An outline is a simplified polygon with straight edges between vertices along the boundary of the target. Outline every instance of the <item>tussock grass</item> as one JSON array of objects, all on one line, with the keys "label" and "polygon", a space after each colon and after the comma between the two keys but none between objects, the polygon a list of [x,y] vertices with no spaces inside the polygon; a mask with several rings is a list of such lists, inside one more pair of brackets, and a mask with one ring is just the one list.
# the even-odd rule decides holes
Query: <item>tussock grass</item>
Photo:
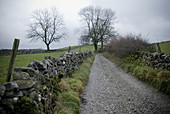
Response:
[{"label": "tussock grass", "polygon": [[71,114],[75,114],[73,113],[77,114],[79,113],[80,101],[79,96],[77,92],[70,91],[67,91],[60,93],[57,100],[55,110],[57,111],[54,113],[59,114],[57,113],[61,114],[65,114],[67,112],[69,114],[69,113]]},{"label": "tussock grass", "polygon": [[67,83],[65,79],[62,79],[59,83],[59,87],[62,92],[67,91],[69,91],[71,89],[69,84]]},{"label": "tussock grass", "polygon": [[156,78],[155,78],[157,75],[157,71],[151,68],[146,70],[148,70],[147,74],[146,72],[146,77],[145,77],[148,82],[152,84],[150,85],[154,85]]},{"label": "tussock grass", "polygon": [[78,92],[78,93],[82,93],[83,89],[84,89],[82,81],[77,79],[72,78],[68,78],[67,80],[67,84],[68,82],[72,90]]},{"label": "tussock grass", "polygon": [[162,78],[170,78],[170,72],[165,70],[161,71],[156,75],[161,79]]},{"label": "tussock grass", "polygon": [[71,76],[67,76],[63,79],[61,81],[59,84],[59,89],[61,90],[58,95],[56,102],[55,113],[58,114],[79,114],[80,109],[80,105],[81,101],[79,97],[80,95],[83,91],[85,85],[87,84],[89,76],[90,70],[90,68],[93,62],[95,56],[93,56],[91,57],[86,59],[79,67]]}]

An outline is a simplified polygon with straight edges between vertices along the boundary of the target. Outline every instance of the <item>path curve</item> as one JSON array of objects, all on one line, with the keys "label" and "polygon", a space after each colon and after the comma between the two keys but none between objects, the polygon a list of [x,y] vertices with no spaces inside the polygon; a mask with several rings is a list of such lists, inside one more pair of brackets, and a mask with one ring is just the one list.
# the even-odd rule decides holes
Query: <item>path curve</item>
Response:
[{"label": "path curve", "polygon": [[98,54],[95,58],[94,62],[92,66],[88,84],[87,85],[84,90],[84,91],[81,96],[82,101],[81,108],[81,114],[126,114],[130,113],[135,114],[170,114],[170,98],[166,95],[161,93],[154,88],[147,84],[124,72],[119,68],[112,62],[107,59],[100,54]]}]

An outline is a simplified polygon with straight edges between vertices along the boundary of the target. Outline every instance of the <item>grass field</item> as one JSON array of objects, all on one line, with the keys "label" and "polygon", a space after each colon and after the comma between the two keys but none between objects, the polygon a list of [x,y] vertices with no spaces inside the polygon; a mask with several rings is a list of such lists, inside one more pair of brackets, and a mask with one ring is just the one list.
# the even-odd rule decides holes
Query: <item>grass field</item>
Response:
[{"label": "grass field", "polygon": [[[17,55],[15,60],[14,67],[27,67],[29,63],[35,60],[40,61],[41,61],[45,58],[43,57],[49,56],[56,57],[56,58],[63,54],[64,54],[68,51],[63,51],[65,52],[59,52],[45,53],[33,54],[29,54]],[[6,78],[8,66],[9,64],[10,56],[0,56],[0,83],[4,83]],[[83,51],[87,51],[94,50],[94,49],[93,45],[86,45],[83,47],[80,48],[82,49],[78,48],[70,51],[72,52],[81,51],[81,52]]]},{"label": "grass field", "polygon": [[[170,54],[170,41],[165,41],[167,42],[162,42],[159,44],[162,52],[168,54]],[[156,48],[156,50],[158,50],[157,47],[157,46],[158,45],[154,44]]]}]

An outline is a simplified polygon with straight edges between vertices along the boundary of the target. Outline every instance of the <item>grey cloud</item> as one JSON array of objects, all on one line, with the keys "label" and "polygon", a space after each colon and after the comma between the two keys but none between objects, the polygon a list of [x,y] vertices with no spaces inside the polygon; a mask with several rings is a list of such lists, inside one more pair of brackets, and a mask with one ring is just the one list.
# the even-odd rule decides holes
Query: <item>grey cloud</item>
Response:
[{"label": "grey cloud", "polygon": [[125,34],[129,32],[133,32],[142,33],[145,35],[149,34],[150,42],[154,42],[170,40],[170,32],[168,32],[170,29],[170,1],[168,0],[123,0],[104,0],[106,1],[100,0],[92,0],[92,3],[95,4],[99,5],[103,7],[111,8],[116,11],[117,18],[118,22],[116,25],[117,30],[121,33],[123,34],[124,33]]},{"label": "grey cloud", "polygon": [[[114,24],[119,33],[125,34],[129,32],[141,33],[145,35],[149,34],[150,42],[154,42],[170,40],[170,31],[169,33],[170,27],[170,0],[88,0],[89,4],[103,7],[104,8],[112,8],[116,13],[118,23]],[[0,48],[11,48],[14,38],[21,38],[20,48],[41,48],[45,49],[46,48],[43,42],[35,42],[31,43],[26,37],[27,24],[30,16],[35,8],[41,7],[41,3],[36,2],[34,5],[35,0],[0,0],[0,26],[1,24],[0,31]],[[75,4],[71,4],[69,1],[70,5],[67,4],[66,6],[70,6],[68,10],[64,5],[63,7],[59,6],[58,9],[63,14],[66,25],[68,29],[69,33],[66,39],[61,40],[60,43],[53,43],[50,48],[55,48],[64,47],[70,45],[77,45],[78,43],[79,34],[75,34],[74,31],[75,28],[80,28],[81,24],[77,13],[78,13],[76,8],[80,5],[77,5],[73,11],[75,12],[70,12],[70,8],[74,7]],[[50,0],[47,4],[53,3],[51,6],[54,6],[54,3],[60,2],[63,2],[63,0]],[[81,0],[73,0],[74,3],[75,1],[81,2]],[[82,2],[81,4],[82,8],[83,6]],[[46,3],[48,2],[44,1]],[[88,3],[85,4],[88,5]]]}]

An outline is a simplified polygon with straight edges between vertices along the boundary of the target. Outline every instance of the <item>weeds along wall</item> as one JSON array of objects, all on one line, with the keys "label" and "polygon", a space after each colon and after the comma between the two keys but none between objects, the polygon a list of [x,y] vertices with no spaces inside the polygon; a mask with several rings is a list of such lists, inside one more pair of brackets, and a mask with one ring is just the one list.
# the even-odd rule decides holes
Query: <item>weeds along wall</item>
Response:
[{"label": "weeds along wall", "polygon": [[127,62],[133,62],[137,64],[145,64],[152,67],[160,70],[165,69],[170,71],[170,55],[162,53],[158,53],[156,52],[154,53],[146,52],[142,51],[144,52],[137,52],[131,55],[125,59]]},{"label": "weeds along wall", "polygon": [[74,52],[72,53],[67,53],[64,55],[62,55],[58,58],[54,58],[50,56],[44,57],[46,58],[42,61],[34,61],[29,64],[28,67],[21,68],[19,67],[14,68],[13,77],[13,81],[9,82],[7,82],[3,85],[0,85],[0,113],[6,113],[10,112],[11,113],[15,112],[22,113],[26,111],[29,113],[37,113],[36,111],[38,110],[42,112],[44,112],[45,108],[52,110],[55,105],[55,99],[57,95],[60,90],[58,88],[58,84],[63,77],[70,76],[74,70],[78,69],[78,65],[83,62],[86,58],[92,56],[94,52]]}]

